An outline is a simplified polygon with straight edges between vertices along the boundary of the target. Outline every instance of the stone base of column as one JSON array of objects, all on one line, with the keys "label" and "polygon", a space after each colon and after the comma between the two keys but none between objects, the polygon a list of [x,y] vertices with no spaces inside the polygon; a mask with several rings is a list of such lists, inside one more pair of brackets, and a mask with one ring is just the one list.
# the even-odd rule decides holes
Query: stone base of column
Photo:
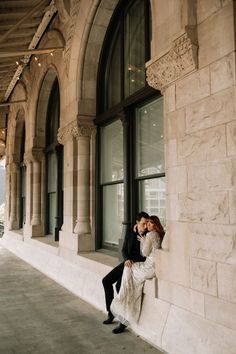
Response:
[{"label": "stone base of column", "polygon": [[95,251],[95,246],[94,237],[90,234],[79,235],[74,233],[69,233],[64,231],[60,231],[59,234],[59,240],[60,254],[77,254],[80,252],[91,252]]},{"label": "stone base of column", "polygon": [[78,220],[75,227],[74,232],[76,234],[80,236],[82,235],[83,237],[83,235],[90,234],[91,233],[90,220],[88,220],[87,218],[83,220]]},{"label": "stone base of column", "polygon": [[30,228],[30,234],[32,238],[35,237],[40,237],[45,236],[43,230],[42,225],[31,225]]},{"label": "stone base of column", "polygon": [[10,220],[7,226],[7,229],[10,230],[15,230],[19,228],[18,221],[16,220]]}]

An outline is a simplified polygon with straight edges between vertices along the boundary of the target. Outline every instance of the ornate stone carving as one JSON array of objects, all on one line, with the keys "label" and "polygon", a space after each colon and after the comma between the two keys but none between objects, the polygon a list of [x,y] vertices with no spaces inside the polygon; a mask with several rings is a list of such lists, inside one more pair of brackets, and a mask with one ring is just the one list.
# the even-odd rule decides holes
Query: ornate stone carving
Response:
[{"label": "ornate stone carving", "polygon": [[64,127],[63,128],[59,128],[57,136],[57,139],[60,144],[65,145],[67,141],[74,139],[73,138],[73,131],[76,129],[77,125],[77,120],[75,120],[71,122]]},{"label": "ornate stone carving", "polygon": [[73,132],[73,136],[78,139],[80,137],[91,137],[91,136],[96,130],[96,129],[95,125],[90,122],[81,122],[83,123],[78,122],[78,124],[76,128]]},{"label": "ornate stone carving", "polygon": [[[62,1],[63,0],[58,1],[59,4],[60,2],[59,11],[60,15],[59,15],[62,20],[65,27],[65,34],[66,44],[64,52],[64,58],[66,65],[66,71],[68,75],[69,63],[70,56],[71,50],[71,46],[75,30],[76,21],[77,19],[80,6],[80,1],[76,0],[71,0],[70,4],[70,9],[65,9],[65,7]],[[69,22],[68,20],[69,17]]]},{"label": "ornate stone carving", "polygon": [[147,63],[147,81],[150,86],[154,88],[159,90],[163,90],[167,86],[178,79],[187,74],[197,69],[197,51],[198,47],[195,43],[192,33],[189,31],[187,31],[173,42],[172,48],[164,55],[160,58],[155,61]]},{"label": "ornate stone carving", "polygon": [[77,120],[74,120],[65,127],[58,130],[58,133],[57,138],[59,143],[65,145],[66,142],[74,138],[78,139],[80,137],[90,137],[96,132],[96,128],[94,124],[90,121],[86,122],[85,121],[81,122]]}]

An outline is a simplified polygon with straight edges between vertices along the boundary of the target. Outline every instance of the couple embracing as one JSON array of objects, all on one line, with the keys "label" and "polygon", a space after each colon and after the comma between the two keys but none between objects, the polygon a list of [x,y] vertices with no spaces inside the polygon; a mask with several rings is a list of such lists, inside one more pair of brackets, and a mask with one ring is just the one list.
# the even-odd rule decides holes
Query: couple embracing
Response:
[{"label": "couple embracing", "polygon": [[[108,317],[102,324],[108,324],[112,323],[115,317],[120,321],[119,325],[111,331],[116,334],[122,333],[129,324],[136,323],[140,315],[141,307],[143,285],[146,279],[152,279],[155,275],[155,250],[161,247],[162,240],[165,233],[158,217],[154,215],[150,216],[144,212],[137,214],[135,228],[125,237],[122,249],[122,253],[124,261],[111,270],[102,280],[105,292],[106,306],[108,313]],[[117,293],[114,298],[113,284],[116,284],[116,289]]]}]

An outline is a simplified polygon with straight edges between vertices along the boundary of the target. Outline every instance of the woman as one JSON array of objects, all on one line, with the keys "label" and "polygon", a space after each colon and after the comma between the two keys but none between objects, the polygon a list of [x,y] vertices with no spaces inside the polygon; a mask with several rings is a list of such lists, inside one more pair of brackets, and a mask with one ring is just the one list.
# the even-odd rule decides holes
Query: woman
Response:
[{"label": "woman", "polygon": [[113,333],[119,333],[123,332],[127,325],[137,322],[139,317],[141,308],[142,292],[145,280],[153,278],[155,275],[155,250],[161,247],[161,243],[165,233],[158,217],[156,216],[150,216],[147,226],[148,232],[146,236],[138,236],[138,240],[140,241],[140,250],[142,255],[146,257],[145,262],[137,262],[132,265],[132,267],[125,267],[122,278],[121,287],[119,292],[114,299],[111,305],[111,310],[114,316],[119,319],[120,323],[113,331]]}]

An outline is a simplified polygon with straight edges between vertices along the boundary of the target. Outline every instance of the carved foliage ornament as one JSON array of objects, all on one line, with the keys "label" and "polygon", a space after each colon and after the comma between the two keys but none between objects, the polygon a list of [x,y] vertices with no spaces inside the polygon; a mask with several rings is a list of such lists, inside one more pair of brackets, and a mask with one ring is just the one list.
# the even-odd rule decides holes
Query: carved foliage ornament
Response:
[{"label": "carved foliage ornament", "polygon": [[147,63],[147,81],[150,86],[158,90],[162,90],[171,83],[196,69],[197,69],[197,45],[193,43],[192,39],[189,37],[188,33],[184,33],[184,34],[175,40],[172,47],[169,52],[160,58],[155,61],[151,63]]},{"label": "carved foliage ornament", "polygon": [[96,129],[94,125],[90,122],[86,123],[86,122],[81,123],[76,120],[67,125],[66,127],[58,129],[58,133],[57,138],[59,143],[65,145],[66,142],[73,139],[74,138],[85,137],[89,137],[93,134]]}]

